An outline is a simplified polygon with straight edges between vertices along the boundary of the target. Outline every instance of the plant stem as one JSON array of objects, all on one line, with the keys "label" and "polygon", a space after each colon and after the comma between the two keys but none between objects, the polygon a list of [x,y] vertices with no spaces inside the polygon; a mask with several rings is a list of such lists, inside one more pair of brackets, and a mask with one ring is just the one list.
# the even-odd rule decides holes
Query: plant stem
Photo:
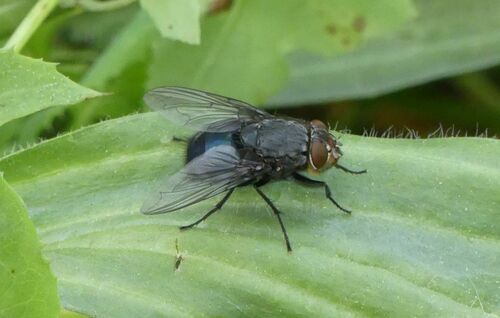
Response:
[{"label": "plant stem", "polygon": [[85,0],[80,0],[78,2],[81,7],[89,11],[103,11],[117,9],[128,5],[136,1],[137,0],[113,0],[107,1]]},{"label": "plant stem", "polygon": [[15,52],[19,52],[24,46],[33,34],[58,3],[58,0],[39,0],[34,6],[15,31],[4,46],[4,49],[11,49]]}]

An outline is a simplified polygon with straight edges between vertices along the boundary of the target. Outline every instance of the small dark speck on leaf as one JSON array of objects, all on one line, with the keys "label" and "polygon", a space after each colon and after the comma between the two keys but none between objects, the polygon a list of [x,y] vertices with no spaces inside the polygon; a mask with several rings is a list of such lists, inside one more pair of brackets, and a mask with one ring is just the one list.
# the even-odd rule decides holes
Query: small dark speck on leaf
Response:
[{"label": "small dark speck on leaf", "polygon": [[173,25],[170,24],[166,27],[170,30],[174,29],[173,28]]},{"label": "small dark speck on leaf", "polygon": [[176,256],[175,267],[175,271],[178,271],[180,266],[183,259],[182,255],[178,255]]},{"label": "small dark speck on leaf", "polygon": [[331,24],[328,24],[325,28],[328,33],[332,35],[335,35],[337,32],[337,28],[334,23],[329,23]]},{"label": "small dark speck on leaf", "polygon": [[178,271],[182,261],[183,261],[183,257],[179,250],[178,244],[178,240],[176,238],[175,242],[176,256],[174,267],[175,271]]},{"label": "small dark speck on leaf", "polygon": [[11,274],[15,274],[16,272],[16,270],[15,269],[11,269],[10,273],[11,271]]},{"label": "small dark speck on leaf", "polygon": [[352,26],[354,30],[360,33],[365,30],[366,26],[366,20],[364,17],[360,16],[359,16],[355,18],[352,23]]}]

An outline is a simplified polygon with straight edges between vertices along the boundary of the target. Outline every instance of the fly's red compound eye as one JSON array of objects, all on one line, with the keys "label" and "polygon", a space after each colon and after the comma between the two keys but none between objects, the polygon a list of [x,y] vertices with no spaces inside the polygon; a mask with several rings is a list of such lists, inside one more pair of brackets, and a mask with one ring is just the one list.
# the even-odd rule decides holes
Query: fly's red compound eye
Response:
[{"label": "fly's red compound eye", "polygon": [[318,170],[322,168],[326,163],[328,159],[328,151],[325,145],[325,144],[320,141],[313,141],[310,152],[310,159],[312,166],[315,170]]},{"label": "fly's red compound eye", "polygon": [[327,126],[321,121],[316,119],[311,121],[311,125],[316,126],[314,127],[322,128],[326,130],[327,128]]}]

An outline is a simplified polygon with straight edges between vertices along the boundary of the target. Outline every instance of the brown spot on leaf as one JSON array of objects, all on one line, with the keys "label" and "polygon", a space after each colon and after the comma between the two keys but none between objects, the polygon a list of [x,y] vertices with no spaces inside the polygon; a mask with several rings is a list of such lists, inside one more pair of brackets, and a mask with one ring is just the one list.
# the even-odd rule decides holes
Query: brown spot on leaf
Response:
[{"label": "brown spot on leaf", "polygon": [[333,23],[329,23],[331,24],[328,24],[325,28],[328,33],[332,35],[336,35],[337,33],[337,28],[335,24]]},{"label": "brown spot on leaf", "polygon": [[353,29],[358,32],[360,33],[365,30],[366,26],[366,20],[365,18],[361,16],[358,16],[353,20],[352,25]]},{"label": "brown spot on leaf", "polygon": [[231,0],[213,0],[210,4],[208,10],[209,13],[215,13],[228,10],[231,6],[233,1]]}]

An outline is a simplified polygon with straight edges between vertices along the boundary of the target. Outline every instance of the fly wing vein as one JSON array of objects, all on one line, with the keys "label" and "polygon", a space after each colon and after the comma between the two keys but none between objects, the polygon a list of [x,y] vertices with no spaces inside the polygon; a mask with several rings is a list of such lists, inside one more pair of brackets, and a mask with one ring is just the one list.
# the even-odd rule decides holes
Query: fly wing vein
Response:
[{"label": "fly wing vein", "polygon": [[215,132],[223,132],[234,131],[240,127],[241,123],[256,122],[260,121],[265,118],[269,118],[274,117],[269,114],[241,101],[217,95],[196,90],[176,87],[161,87],[149,91],[144,97],[146,104],[163,115],[169,120],[175,123],[206,131]]}]

